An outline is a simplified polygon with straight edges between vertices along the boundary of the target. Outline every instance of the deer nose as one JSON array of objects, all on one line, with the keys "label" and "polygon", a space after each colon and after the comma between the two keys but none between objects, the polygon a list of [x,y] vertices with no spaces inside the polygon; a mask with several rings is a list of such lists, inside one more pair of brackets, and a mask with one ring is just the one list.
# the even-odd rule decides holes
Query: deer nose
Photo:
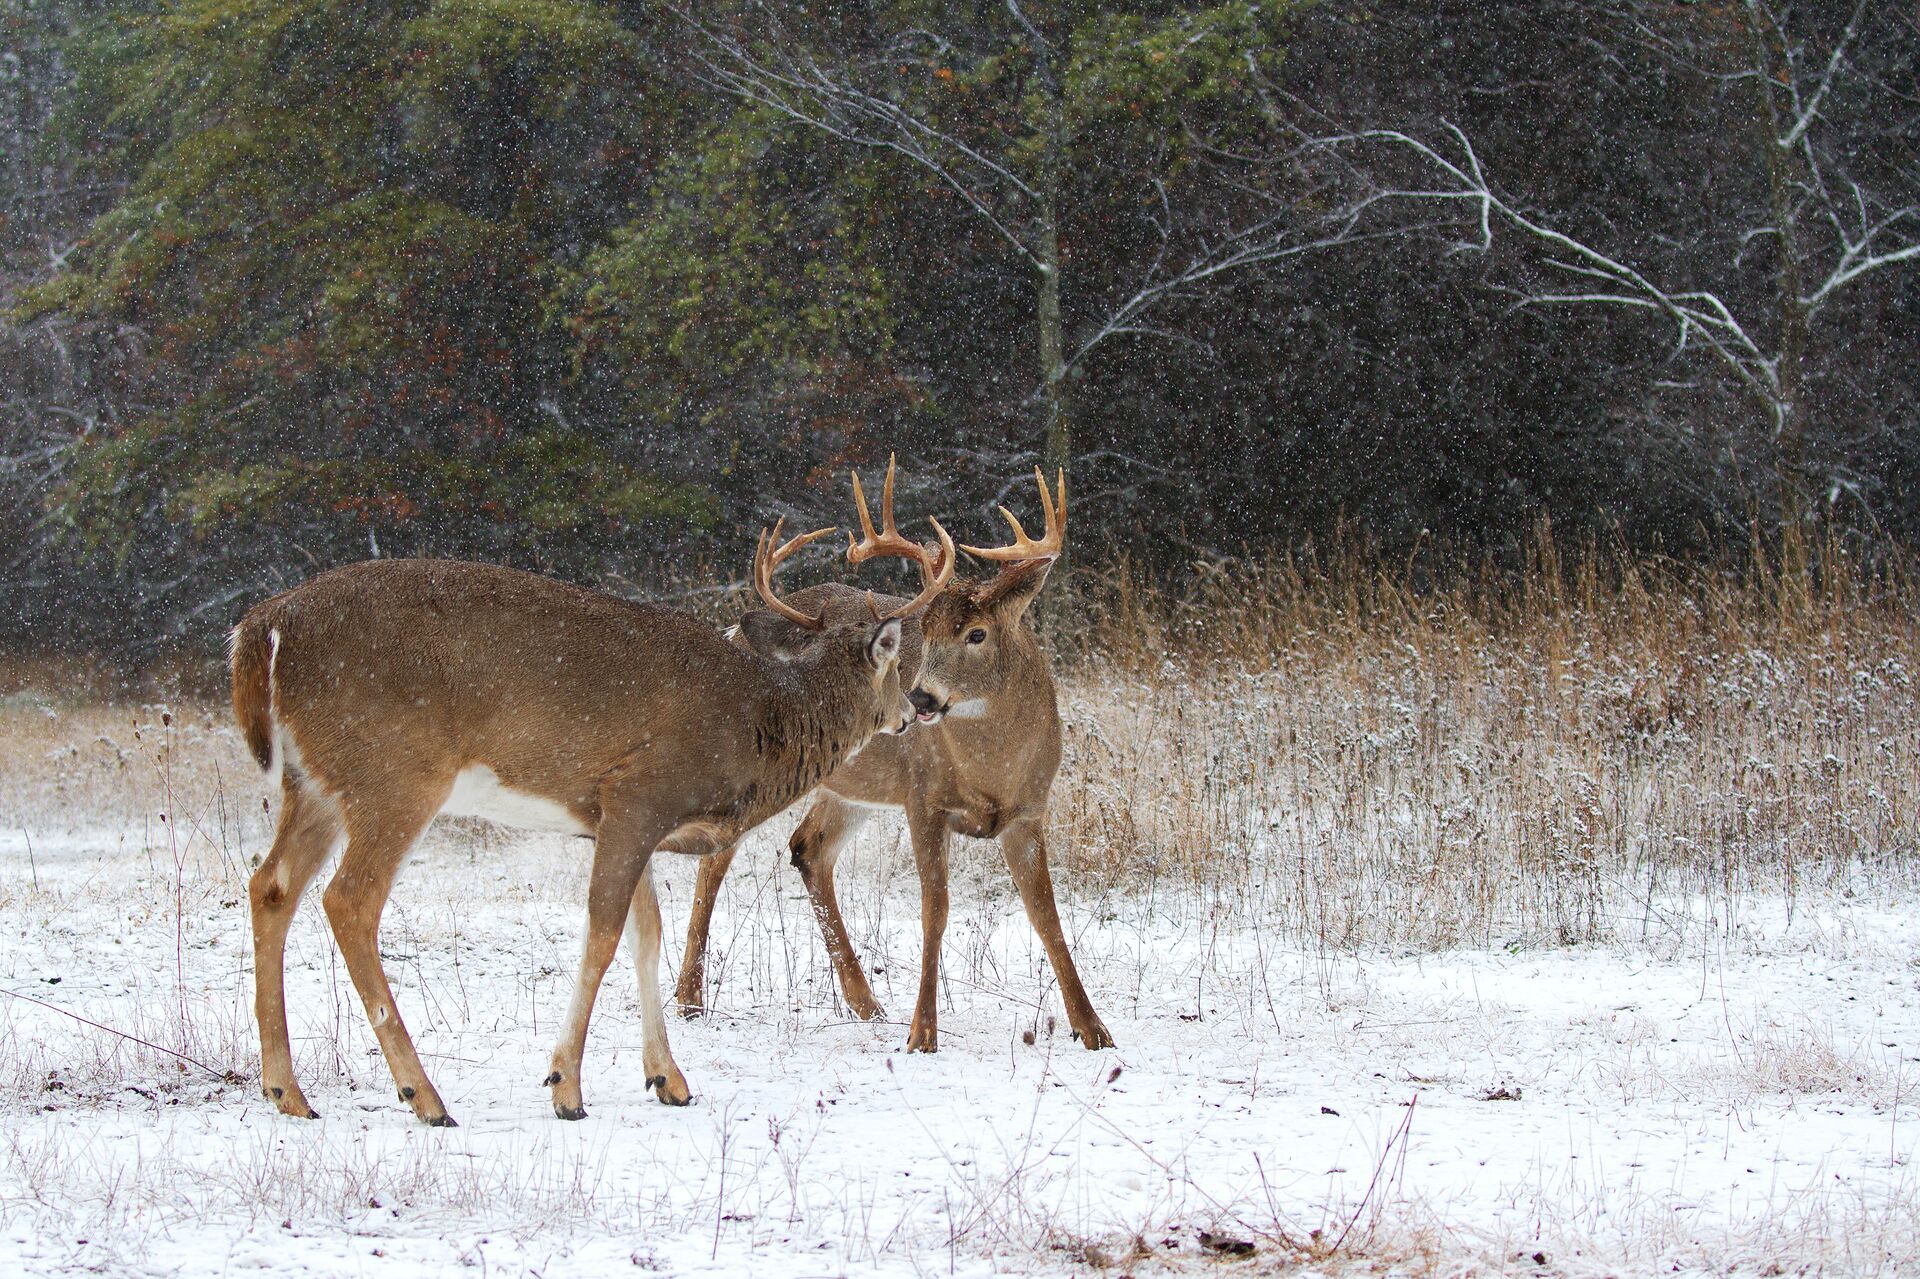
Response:
[{"label": "deer nose", "polygon": [[950,706],[950,702],[941,700],[924,689],[916,687],[907,695],[919,723],[934,723],[943,717]]}]

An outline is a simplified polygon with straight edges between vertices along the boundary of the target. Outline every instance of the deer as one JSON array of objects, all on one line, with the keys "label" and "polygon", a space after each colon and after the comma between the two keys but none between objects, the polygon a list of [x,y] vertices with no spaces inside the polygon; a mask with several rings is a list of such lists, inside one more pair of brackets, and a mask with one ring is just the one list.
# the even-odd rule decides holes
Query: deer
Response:
[{"label": "deer", "polygon": [[[230,634],[233,707],[250,751],[281,792],[274,843],[249,882],[262,1088],[282,1114],[318,1118],[293,1073],[284,991],[284,941],[301,896],[325,862],[340,856],[321,903],[402,1101],[427,1125],[457,1126],[422,1066],[384,973],[378,943],[380,918],[399,871],[434,816],[446,812],[593,838],[585,942],[570,1003],[544,1081],[559,1119],[585,1118],[580,1068],[595,997],[627,923],[640,979],[645,1084],[664,1104],[685,1105],[692,1095],[668,1045],[659,980],[660,918],[649,858],[664,841],[691,852],[729,847],[751,828],[795,802],[876,735],[905,731],[916,718],[899,676],[903,629],[931,606],[953,572],[932,572],[918,597],[835,619],[783,599],[773,585],[780,565],[832,527],[780,541],[783,521],[759,535],[752,585],[766,608],[747,615],[746,628],[756,634],[777,618],[791,650],[776,659],[728,642],[697,618],[505,567],[451,560],[374,560],[332,569],[251,608]],[[944,556],[953,557],[951,538],[933,521]],[[931,551],[877,550],[929,562]]]},{"label": "deer", "polygon": [[[1061,728],[1050,664],[1025,615],[1064,547],[1067,501],[1064,472],[1057,477],[1057,498],[1037,467],[1044,533],[1034,540],[1005,506],[998,508],[1013,529],[1013,542],[995,548],[961,547],[975,558],[1001,566],[991,579],[951,579],[919,619],[920,660],[910,693],[917,724],[907,734],[875,739],[824,779],[819,796],[789,839],[790,860],[800,873],[844,997],[854,1016],[871,1021],[885,1016],[848,937],[834,889],[834,868],[841,851],[873,810],[891,808],[905,813],[921,889],[922,961],[907,1050],[931,1053],[938,1050],[937,998],[940,948],[949,914],[948,849],[950,834],[997,840],[1027,915],[1050,958],[1073,1035],[1088,1049],[1112,1048],[1114,1040],[1095,1011],[1078,974],[1060,920],[1047,858],[1046,823],[1050,793],[1061,755]],[[675,998],[683,1017],[705,1012],[705,959],[717,895],[738,851],[737,843],[711,854],[700,866]],[[906,554],[914,544],[897,531],[893,507],[894,464],[890,461],[882,497],[882,528],[877,535],[856,472],[853,486],[864,538],[848,555]],[[797,638],[776,623],[741,632],[736,640],[775,653]],[[852,594],[848,588],[830,584],[807,589],[818,597]]]}]

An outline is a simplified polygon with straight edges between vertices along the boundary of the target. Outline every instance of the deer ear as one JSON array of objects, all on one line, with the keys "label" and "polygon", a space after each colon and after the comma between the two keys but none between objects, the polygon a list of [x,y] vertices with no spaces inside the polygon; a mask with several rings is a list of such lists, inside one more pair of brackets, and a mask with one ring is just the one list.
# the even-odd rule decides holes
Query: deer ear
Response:
[{"label": "deer ear", "polygon": [[874,667],[882,670],[898,661],[901,649],[901,622],[897,619],[891,619],[876,626],[869,639],[867,649],[869,660]]},{"label": "deer ear", "polygon": [[749,648],[760,655],[782,661],[791,661],[812,642],[814,634],[771,611],[758,609],[747,612],[741,619],[737,630]]},{"label": "deer ear", "polygon": [[976,598],[977,603],[994,611],[1006,625],[1016,624],[1044,584],[1055,559],[1049,556],[1015,563],[1002,570]]}]

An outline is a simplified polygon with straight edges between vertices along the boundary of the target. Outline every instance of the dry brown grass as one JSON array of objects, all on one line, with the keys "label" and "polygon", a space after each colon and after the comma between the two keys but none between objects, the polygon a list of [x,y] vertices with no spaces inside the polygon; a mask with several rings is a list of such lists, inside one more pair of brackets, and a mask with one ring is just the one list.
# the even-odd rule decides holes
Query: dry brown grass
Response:
[{"label": "dry brown grass", "polygon": [[1458,572],[1421,591],[1407,570],[1361,554],[1264,560],[1208,572],[1177,598],[1119,574],[1091,593],[1067,689],[1070,754],[1056,798],[1064,862],[1082,880],[1124,888],[1166,877],[1256,899],[1276,927],[1327,944],[1573,943],[1631,932],[1650,938],[1686,929],[1692,904],[1730,923],[1748,889],[1798,895],[1911,873],[1920,844],[1920,636],[1911,581],[1896,569],[1867,570],[1828,547],[1821,571],[1782,572],[1758,544],[1740,570],[1714,573],[1588,549],[1566,563],[1544,527],[1526,573]]},{"label": "dry brown grass", "polygon": [[[1080,894],[1150,892],[1162,882],[1217,892],[1289,935],[1323,945],[1569,944],[1606,938],[1679,939],[1700,923],[1734,929],[1746,893],[1816,894],[1910,875],[1920,846],[1920,593],[1898,568],[1863,569],[1835,546],[1818,557],[1822,570],[1786,571],[1757,543],[1738,570],[1706,571],[1587,548],[1565,557],[1543,527],[1524,573],[1458,569],[1437,574],[1356,551],[1268,559],[1206,569],[1176,592],[1123,568],[1093,579],[1064,610],[1078,624],[1057,646],[1069,751],[1055,795],[1055,858]],[[120,828],[167,847],[157,814],[175,811],[198,856],[228,856],[244,823],[263,823],[254,771],[220,702],[100,701],[85,662],[0,665],[0,760],[9,822],[36,830]]]}]

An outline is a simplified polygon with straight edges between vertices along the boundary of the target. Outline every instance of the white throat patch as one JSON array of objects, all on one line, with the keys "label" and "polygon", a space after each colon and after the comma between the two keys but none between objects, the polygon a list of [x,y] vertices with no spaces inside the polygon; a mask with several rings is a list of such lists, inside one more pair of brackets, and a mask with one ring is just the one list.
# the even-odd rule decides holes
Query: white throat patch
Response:
[{"label": "white throat patch", "polygon": [[985,718],[988,713],[988,704],[985,698],[972,698],[952,705],[945,713],[945,718],[954,719],[976,719]]}]

